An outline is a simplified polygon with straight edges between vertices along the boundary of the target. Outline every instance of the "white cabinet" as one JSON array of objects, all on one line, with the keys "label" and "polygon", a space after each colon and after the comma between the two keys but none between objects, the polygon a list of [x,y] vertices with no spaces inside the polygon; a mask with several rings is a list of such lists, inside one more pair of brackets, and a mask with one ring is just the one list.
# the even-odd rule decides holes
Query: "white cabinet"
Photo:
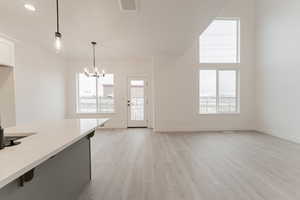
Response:
[{"label": "white cabinet", "polygon": [[8,40],[1,38],[0,39],[0,66],[7,66],[14,67],[15,65],[15,58],[14,43]]}]

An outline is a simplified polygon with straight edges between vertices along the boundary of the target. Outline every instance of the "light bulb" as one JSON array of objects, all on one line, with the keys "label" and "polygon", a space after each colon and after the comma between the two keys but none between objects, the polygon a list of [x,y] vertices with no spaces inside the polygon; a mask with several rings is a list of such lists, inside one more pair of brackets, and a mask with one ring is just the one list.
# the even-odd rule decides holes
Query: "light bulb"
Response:
[{"label": "light bulb", "polygon": [[62,36],[60,32],[55,32],[55,43],[54,43],[56,51],[59,52],[60,51],[62,47],[62,43],[61,40]]},{"label": "light bulb", "polygon": [[61,42],[61,38],[59,37],[55,37],[55,49],[58,51],[60,51],[62,46]]}]

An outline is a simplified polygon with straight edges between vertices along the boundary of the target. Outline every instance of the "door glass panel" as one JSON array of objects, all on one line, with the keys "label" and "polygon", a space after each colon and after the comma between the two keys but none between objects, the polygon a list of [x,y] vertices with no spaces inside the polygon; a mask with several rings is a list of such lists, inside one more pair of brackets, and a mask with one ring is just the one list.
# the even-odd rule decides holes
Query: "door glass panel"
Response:
[{"label": "door glass panel", "polygon": [[130,108],[131,114],[131,120],[138,121],[143,121],[144,119],[144,105],[145,101],[144,94],[144,81],[142,80],[133,80],[135,81],[131,81],[131,86],[130,90],[131,100],[130,98],[131,104]]},{"label": "door glass panel", "polygon": [[144,86],[144,80],[131,80],[130,84],[131,82],[131,86]]}]

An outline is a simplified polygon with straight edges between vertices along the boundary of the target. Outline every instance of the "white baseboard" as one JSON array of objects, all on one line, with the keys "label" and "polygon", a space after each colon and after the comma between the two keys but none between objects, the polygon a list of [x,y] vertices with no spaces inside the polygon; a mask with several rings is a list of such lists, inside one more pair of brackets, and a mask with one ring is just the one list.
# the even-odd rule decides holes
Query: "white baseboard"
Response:
[{"label": "white baseboard", "polygon": [[154,132],[161,133],[207,133],[212,132],[210,133],[217,132],[256,132],[256,130],[252,129],[198,129],[192,130],[180,129],[162,129],[164,130],[158,129],[154,129]]},{"label": "white baseboard", "polygon": [[281,135],[275,134],[271,131],[257,130],[256,132],[263,134],[269,135],[283,140],[293,143],[298,144],[300,144],[300,139],[298,138],[294,138],[286,136],[287,137],[285,137]]}]

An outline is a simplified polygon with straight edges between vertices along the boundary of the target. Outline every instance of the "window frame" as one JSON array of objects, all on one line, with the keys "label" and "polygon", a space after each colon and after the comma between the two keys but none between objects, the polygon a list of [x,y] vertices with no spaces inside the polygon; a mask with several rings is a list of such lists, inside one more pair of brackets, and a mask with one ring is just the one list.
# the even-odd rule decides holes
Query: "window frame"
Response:
[{"label": "window frame", "polygon": [[[237,115],[241,114],[240,107],[240,102],[241,104],[240,97],[240,70],[236,68],[228,68],[208,67],[200,67],[198,70],[198,114],[201,115]],[[219,112],[219,72],[222,71],[235,71],[236,73],[236,111],[234,112]],[[201,96],[200,91],[200,71],[202,70],[211,70],[216,71],[216,113],[201,113],[201,109],[200,100]]]},{"label": "window frame", "polygon": [[201,62],[200,55],[200,42],[201,34],[203,34],[206,30],[211,24],[212,22],[207,26],[205,30],[199,35],[197,42],[197,51],[198,49],[197,55],[198,63],[201,64],[211,65],[212,64],[240,64],[241,62],[241,18],[237,17],[218,17],[213,20],[214,21],[218,20],[227,21],[237,21],[237,55],[236,62],[224,62],[226,63],[218,62]]},{"label": "window frame", "polygon": [[[76,109],[76,114],[84,114],[88,115],[103,114],[114,114],[116,113],[115,106],[115,98],[114,96],[113,111],[111,112],[99,112],[99,105],[98,88],[99,86],[98,82],[98,78],[96,78],[96,110],[98,111],[94,112],[80,112],[79,109],[79,98],[80,100],[79,91],[79,84],[80,86],[79,79],[79,75],[84,73],[77,72],[79,73],[76,73],[76,105],[75,111]],[[107,73],[113,75],[113,86],[114,84],[113,90],[113,94],[115,90],[115,74],[113,73]]]}]

